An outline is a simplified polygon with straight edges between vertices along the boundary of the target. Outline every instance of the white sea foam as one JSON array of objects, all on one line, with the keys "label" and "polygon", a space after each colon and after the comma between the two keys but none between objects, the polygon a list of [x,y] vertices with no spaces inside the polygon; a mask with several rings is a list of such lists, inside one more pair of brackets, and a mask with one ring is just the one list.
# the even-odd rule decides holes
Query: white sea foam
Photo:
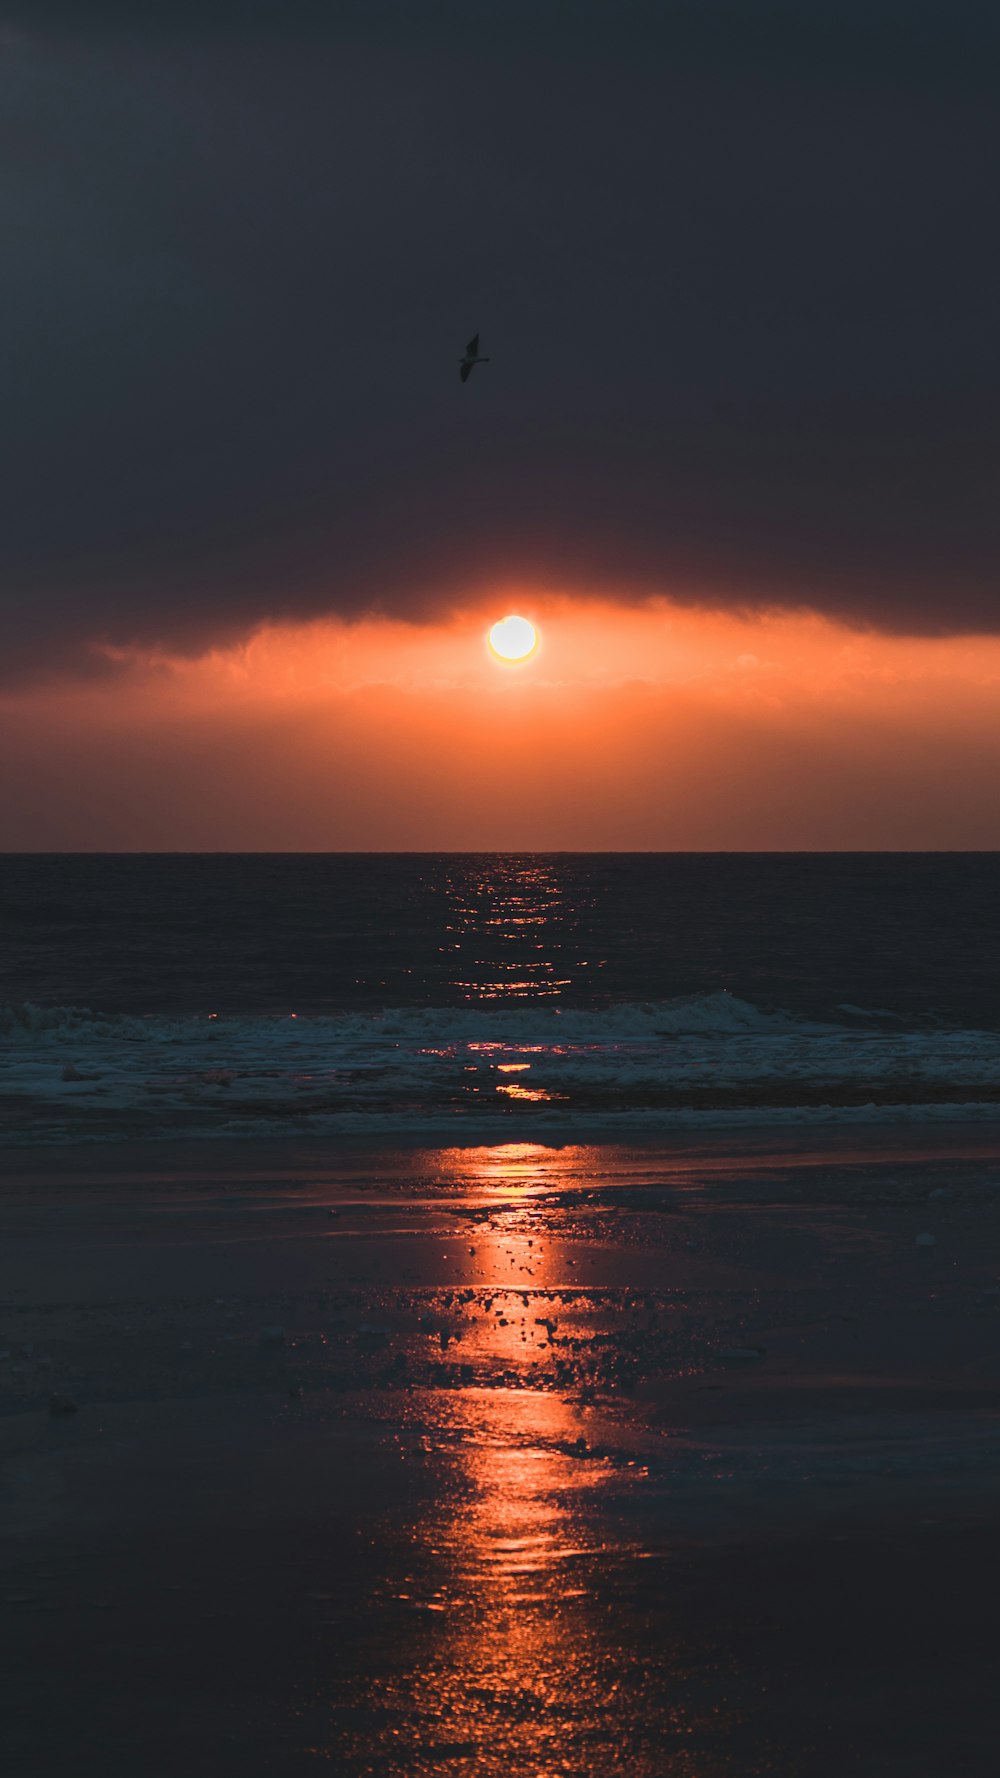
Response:
[{"label": "white sea foam", "polygon": [[599,1011],[541,1005],[504,1008],[392,1008],[370,1015],[163,1018],[107,1015],[82,1007],[0,1007],[0,1117],[8,1142],[202,1131],[253,1135],[280,1130],[442,1129],[465,1123],[582,1129],[600,1122],[648,1129],[691,1126],[999,1116],[992,1098],[1000,1092],[1000,1034],[973,1030],[908,1030],[885,1016],[846,1024],[805,1020],[718,993],[658,1003],[622,1005]]}]

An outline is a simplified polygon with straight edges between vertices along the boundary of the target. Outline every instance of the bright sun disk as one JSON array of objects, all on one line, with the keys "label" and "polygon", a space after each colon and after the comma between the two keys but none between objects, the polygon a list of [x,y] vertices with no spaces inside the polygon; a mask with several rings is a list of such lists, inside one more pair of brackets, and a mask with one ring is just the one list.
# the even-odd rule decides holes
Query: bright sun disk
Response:
[{"label": "bright sun disk", "polygon": [[539,638],[535,626],[526,618],[516,615],[509,615],[494,624],[489,631],[489,646],[499,659],[509,662],[525,661],[536,649]]}]

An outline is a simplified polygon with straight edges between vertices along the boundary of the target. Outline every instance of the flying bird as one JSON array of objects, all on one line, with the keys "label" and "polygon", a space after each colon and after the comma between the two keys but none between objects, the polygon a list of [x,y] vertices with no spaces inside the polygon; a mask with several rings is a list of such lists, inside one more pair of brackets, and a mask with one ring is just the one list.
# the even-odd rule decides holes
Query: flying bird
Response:
[{"label": "flying bird", "polygon": [[467,344],[464,357],[460,362],[460,377],[463,384],[467,381],[475,364],[482,362],[489,362],[488,357],[479,356],[479,337],[478,332]]}]

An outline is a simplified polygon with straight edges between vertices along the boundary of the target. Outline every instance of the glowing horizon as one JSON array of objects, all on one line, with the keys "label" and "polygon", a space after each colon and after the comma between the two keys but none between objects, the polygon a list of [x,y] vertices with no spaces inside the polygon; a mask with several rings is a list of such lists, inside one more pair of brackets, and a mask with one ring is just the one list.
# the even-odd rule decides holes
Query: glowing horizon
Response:
[{"label": "glowing horizon", "polygon": [[383,618],[263,626],[240,642],[187,658],[159,650],[101,645],[102,673],[0,693],[0,744],[19,767],[0,782],[0,835],[6,850],[686,850],[993,849],[1000,841],[995,783],[1000,770],[1000,637],[891,637],[804,613],[738,613],[668,603],[635,605],[560,597],[526,587],[508,589],[499,609],[536,611],[546,639],[527,673],[501,671],[484,644],[483,605],[422,626]]}]

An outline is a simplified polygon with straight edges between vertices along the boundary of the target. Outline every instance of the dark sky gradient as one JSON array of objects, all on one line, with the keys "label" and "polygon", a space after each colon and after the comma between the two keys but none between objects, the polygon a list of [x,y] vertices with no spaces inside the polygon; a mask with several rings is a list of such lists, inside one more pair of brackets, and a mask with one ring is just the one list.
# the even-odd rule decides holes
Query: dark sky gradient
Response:
[{"label": "dark sky gradient", "polygon": [[[1000,630],[1000,483],[999,14],[981,4],[753,4],[359,3],[208,6],[60,5],[6,5],[0,96],[5,161],[0,671],[7,683],[85,663],[94,638],[192,648],[238,636],[259,620],[372,611],[438,617],[510,577],[631,600],[652,592],[728,605],[803,604],[858,623],[911,633]],[[476,327],[493,362],[461,387],[455,360]]]}]

